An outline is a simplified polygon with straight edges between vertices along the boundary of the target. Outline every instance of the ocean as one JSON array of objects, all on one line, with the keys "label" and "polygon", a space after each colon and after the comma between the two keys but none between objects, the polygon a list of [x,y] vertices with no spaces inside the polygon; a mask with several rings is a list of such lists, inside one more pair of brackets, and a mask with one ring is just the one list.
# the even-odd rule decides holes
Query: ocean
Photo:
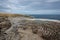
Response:
[{"label": "ocean", "polygon": [[60,20],[60,14],[56,15],[58,14],[52,15],[45,15],[47,14],[43,15],[38,14],[34,15],[35,14],[31,15],[29,15],[35,18],[47,19],[59,20]]}]

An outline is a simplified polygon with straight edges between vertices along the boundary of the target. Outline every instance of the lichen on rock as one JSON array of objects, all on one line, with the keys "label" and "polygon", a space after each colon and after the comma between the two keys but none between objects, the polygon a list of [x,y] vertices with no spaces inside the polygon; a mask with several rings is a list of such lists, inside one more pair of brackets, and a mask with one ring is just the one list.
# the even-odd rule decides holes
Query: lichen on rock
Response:
[{"label": "lichen on rock", "polygon": [[[38,21],[38,20],[34,20],[33,22],[32,20],[26,20],[27,18],[30,18],[30,17],[25,17],[26,16],[22,17],[22,15],[21,16],[16,16],[16,15],[15,16],[13,15],[12,17],[9,13],[9,16],[6,16],[6,15],[5,16],[0,16],[0,40],[60,40],[60,23],[57,22],[51,22],[51,21],[42,21],[40,20]],[[14,16],[14,17],[13,17]],[[32,18],[31,19],[32,19]]]}]

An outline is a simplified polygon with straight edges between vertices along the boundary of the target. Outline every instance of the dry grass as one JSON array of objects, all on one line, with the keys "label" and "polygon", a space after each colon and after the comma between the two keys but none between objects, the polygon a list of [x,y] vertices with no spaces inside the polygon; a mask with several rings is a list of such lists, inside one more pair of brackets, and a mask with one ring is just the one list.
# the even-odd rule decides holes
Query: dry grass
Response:
[{"label": "dry grass", "polygon": [[26,17],[33,18],[31,17],[26,15],[18,14],[6,13],[0,12],[0,16],[7,17]]}]

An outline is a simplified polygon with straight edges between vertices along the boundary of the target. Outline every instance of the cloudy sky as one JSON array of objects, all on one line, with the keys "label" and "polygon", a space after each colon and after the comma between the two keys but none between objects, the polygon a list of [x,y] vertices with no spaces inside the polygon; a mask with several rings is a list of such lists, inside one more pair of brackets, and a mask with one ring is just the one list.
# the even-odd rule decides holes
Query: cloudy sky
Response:
[{"label": "cloudy sky", "polygon": [[0,12],[8,12],[15,13],[28,14],[60,14],[60,0],[0,0]]}]

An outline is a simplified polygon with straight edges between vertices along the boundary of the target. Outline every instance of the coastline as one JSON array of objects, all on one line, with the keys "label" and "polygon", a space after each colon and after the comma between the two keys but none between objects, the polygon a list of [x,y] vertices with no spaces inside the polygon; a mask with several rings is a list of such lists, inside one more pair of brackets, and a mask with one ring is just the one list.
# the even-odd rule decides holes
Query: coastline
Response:
[{"label": "coastline", "polygon": [[60,20],[56,20],[50,19],[40,19],[34,18],[32,19],[28,18],[24,19],[27,20],[32,20],[32,21],[36,20],[45,21],[49,21],[56,22],[60,23]]}]

